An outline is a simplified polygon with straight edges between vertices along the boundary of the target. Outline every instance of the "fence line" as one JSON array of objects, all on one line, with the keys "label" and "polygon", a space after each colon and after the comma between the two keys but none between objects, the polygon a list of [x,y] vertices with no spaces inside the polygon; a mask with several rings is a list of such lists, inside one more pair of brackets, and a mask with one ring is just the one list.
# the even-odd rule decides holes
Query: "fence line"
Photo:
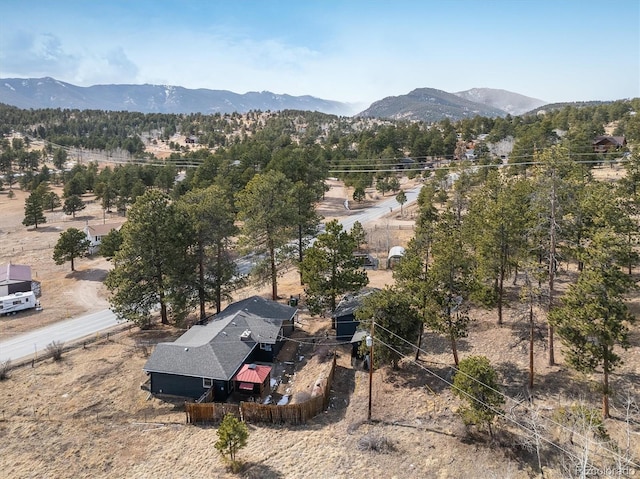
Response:
[{"label": "fence line", "polygon": [[222,403],[207,403],[185,402],[186,423],[194,424],[200,422],[210,422],[217,423],[221,421],[228,412],[246,422],[259,423],[284,423],[294,425],[304,424],[327,408],[330,400],[330,391],[335,371],[337,358],[334,352],[332,363],[321,394],[315,396],[304,402],[284,405],[261,404],[253,402],[242,402],[238,404]]}]

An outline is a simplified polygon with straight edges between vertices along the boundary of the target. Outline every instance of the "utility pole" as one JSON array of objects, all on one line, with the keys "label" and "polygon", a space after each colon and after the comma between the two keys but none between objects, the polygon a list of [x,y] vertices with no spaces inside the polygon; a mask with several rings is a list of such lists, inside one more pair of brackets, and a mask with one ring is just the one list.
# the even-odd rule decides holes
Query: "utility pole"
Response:
[{"label": "utility pole", "polygon": [[373,318],[372,321],[370,334],[366,338],[366,343],[369,348],[369,386],[368,409],[368,413],[367,420],[370,421],[371,419],[372,405],[372,390],[373,368],[373,342],[375,322]]},{"label": "utility pole", "polygon": [[[548,285],[549,289],[548,304],[548,313],[551,312],[553,305],[554,281],[556,270],[556,172],[553,168],[552,173],[551,210],[550,221],[550,237],[549,260],[549,268],[548,272],[549,276],[549,281]],[[554,348],[554,327],[549,322],[548,329],[549,366],[553,366],[555,363]]]}]

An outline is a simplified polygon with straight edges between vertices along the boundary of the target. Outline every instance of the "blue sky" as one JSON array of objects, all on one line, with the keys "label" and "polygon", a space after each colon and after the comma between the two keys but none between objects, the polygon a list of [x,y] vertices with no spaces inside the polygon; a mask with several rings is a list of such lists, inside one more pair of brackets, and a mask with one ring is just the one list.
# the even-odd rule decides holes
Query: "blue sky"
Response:
[{"label": "blue sky", "polygon": [[305,95],[365,105],[385,97],[405,94],[416,88],[429,87],[454,92],[480,87],[504,89],[550,102],[619,99],[640,96],[640,0],[387,0],[243,0],[92,0],[3,0],[0,27],[0,77],[51,77],[81,86],[112,83],[162,84],[243,92],[256,91]]}]

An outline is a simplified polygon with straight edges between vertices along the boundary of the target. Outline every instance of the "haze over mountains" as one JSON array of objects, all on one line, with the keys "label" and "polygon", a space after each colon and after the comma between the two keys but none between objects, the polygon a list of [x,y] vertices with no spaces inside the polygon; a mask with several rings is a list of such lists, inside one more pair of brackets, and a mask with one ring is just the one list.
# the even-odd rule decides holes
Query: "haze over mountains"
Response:
[{"label": "haze over mountains", "polygon": [[177,114],[200,113],[206,114],[245,113],[252,110],[277,111],[285,109],[315,111],[343,116],[364,116],[397,119],[418,120],[430,122],[448,118],[453,121],[478,115],[492,117],[521,114],[542,106],[547,102],[508,91],[488,88],[476,88],[462,92],[452,93],[430,88],[418,88],[405,95],[384,98],[375,102],[365,110],[358,113],[354,104],[332,101],[309,96],[294,96],[263,91],[240,94],[225,90],[189,89],[177,86],[143,84],[139,85],[112,84],[81,87],[46,77],[42,78],[12,78],[0,79],[0,102],[25,109],[55,108],[68,109],[88,109],[114,111],[134,111],[144,113],[162,113]]}]

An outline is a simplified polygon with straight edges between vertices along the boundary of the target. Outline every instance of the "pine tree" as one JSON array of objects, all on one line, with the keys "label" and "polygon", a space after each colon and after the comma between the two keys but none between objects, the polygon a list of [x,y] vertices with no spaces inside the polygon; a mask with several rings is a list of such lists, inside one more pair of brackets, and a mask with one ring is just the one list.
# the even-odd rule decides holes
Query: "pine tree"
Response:
[{"label": "pine tree", "polygon": [[461,360],[453,381],[453,394],[467,402],[467,406],[463,406],[458,410],[465,424],[486,424],[490,434],[493,435],[491,424],[496,415],[501,412],[501,407],[505,402],[504,397],[500,392],[500,387],[496,371],[485,356],[470,356]]},{"label": "pine tree", "polygon": [[320,234],[312,247],[308,249],[300,267],[303,281],[306,285],[305,291],[310,311],[316,314],[327,308],[331,313],[335,310],[338,296],[348,292],[355,292],[367,285],[369,280],[358,259],[353,254],[357,247],[356,241],[351,234],[343,230],[342,225],[335,219],[326,224],[325,232]]},{"label": "pine tree", "polygon": [[235,463],[237,451],[246,446],[249,434],[246,424],[238,419],[233,414],[226,414],[218,428],[217,433],[218,439],[214,445],[223,457],[228,458],[233,463]]},{"label": "pine tree", "polygon": [[186,313],[186,299],[190,285],[187,275],[195,269],[187,252],[193,237],[190,223],[177,209],[167,196],[157,190],[150,190],[136,200],[129,213],[129,218],[122,228],[123,243],[114,258],[114,268],[108,273],[105,284],[112,293],[110,301],[114,312],[121,318],[132,321],[142,326],[150,321],[152,311],[159,305],[162,324],[168,324],[168,306],[176,320]]},{"label": "pine tree", "polygon": [[594,237],[586,264],[576,283],[572,284],[561,300],[562,305],[550,312],[549,320],[555,327],[566,349],[566,360],[577,372],[592,373],[601,367],[602,375],[602,413],[604,418],[609,418],[609,374],[622,363],[622,358],[613,350],[617,345],[626,350],[629,346],[628,336],[629,326],[636,318],[630,313],[624,301],[624,295],[632,288],[632,281],[615,263],[615,249],[625,248],[624,240],[620,241],[606,231],[602,231]]},{"label": "pine tree", "polygon": [[63,206],[63,210],[65,214],[72,214],[74,219],[76,212],[83,210],[86,206],[82,200],[80,196],[74,194],[66,198]]},{"label": "pine tree", "polygon": [[265,173],[255,175],[238,195],[237,202],[239,209],[239,219],[244,222],[241,229],[243,236],[243,241],[255,250],[264,250],[266,254],[265,261],[267,275],[271,283],[273,300],[278,299],[277,288],[277,274],[279,261],[276,256],[293,236],[293,229],[297,221],[297,208],[291,195],[293,186],[290,180],[281,172],[271,170]]},{"label": "pine tree", "polygon": [[59,238],[54,248],[53,257],[56,264],[60,265],[68,261],[71,261],[71,270],[75,272],[74,265],[74,259],[80,257],[86,256],[87,255],[90,242],[85,233],[75,228],[70,228],[61,233]]},{"label": "pine tree", "polygon": [[35,191],[30,194],[25,201],[25,216],[22,222],[23,225],[28,227],[34,225],[36,230],[39,224],[46,223],[46,218],[44,215],[44,201],[41,192],[36,189]]},{"label": "pine tree", "polygon": [[400,359],[406,354],[413,352],[413,344],[420,330],[421,320],[417,311],[413,308],[409,297],[400,290],[392,288],[386,288],[368,295],[364,299],[362,304],[356,311],[356,317],[363,328],[370,330],[373,321],[374,341],[374,361],[382,363],[391,364],[393,368],[397,368]]}]

